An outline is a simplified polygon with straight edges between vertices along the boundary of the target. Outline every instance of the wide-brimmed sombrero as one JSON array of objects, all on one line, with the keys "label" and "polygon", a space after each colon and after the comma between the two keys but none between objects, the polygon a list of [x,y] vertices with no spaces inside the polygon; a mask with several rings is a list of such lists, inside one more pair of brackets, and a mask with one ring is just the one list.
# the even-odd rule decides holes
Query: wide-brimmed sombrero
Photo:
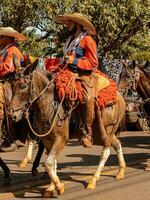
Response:
[{"label": "wide-brimmed sombrero", "polygon": [[73,13],[71,14],[65,14],[61,16],[58,16],[53,19],[56,23],[63,24],[65,24],[65,22],[70,21],[76,22],[77,23],[83,26],[86,31],[93,35],[96,35],[96,33],[95,29],[93,25],[86,17],[79,13]]},{"label": "wide-brimmed sombrero", "polygon": [[20,40],[23,41],[27,40],[27,37],[10,27],[0,27],[0,35],[12,37],[16,38],[16,40]]}]

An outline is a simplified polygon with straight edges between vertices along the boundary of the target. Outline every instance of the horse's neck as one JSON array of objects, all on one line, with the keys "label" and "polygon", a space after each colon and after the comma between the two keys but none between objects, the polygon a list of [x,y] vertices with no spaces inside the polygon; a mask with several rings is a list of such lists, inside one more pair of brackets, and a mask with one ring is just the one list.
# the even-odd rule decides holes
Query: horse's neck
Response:
[{"label": "horse's neck", "polygon": [[140,95],[142,98],[143,99],[145,99],[150,98],[150,81],[149,80],[145,78],[145,79],[141,77],[138,83],[137,90]]},{"label": "horse's neck", "polygon": [[[34,96],[38,97],[37,96],[37,95],[40,96],[39,99],[40,100],[36,102],[36,106],[38,110],[38,115],[42,117],[46,116],[50,116],[49,115],[52,110],[52,104],[54,100],[54,83],[51,83],[50,85],[50,82],[46,76],[38,71],[34,73],[33,80],[33,90]],[[43,92],[43,90],[49,85],[49,87]],[[42,92],[42,96],[41,94]]]},{"label": "horse's neck", "polygon": [[45,74],[40,70],[36,70],[33,74],[33,84],[34,90],[35,90],[37,94],[41,93],[41,92],[49,83],[49,81],[46,75],[47,74]]}]

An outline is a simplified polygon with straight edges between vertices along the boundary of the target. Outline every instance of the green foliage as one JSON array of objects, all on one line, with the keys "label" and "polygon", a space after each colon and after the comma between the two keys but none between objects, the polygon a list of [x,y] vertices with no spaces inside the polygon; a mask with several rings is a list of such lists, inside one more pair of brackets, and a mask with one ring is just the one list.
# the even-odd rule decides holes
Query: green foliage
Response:
[{"label": "green foliage", "polygon": [[150,61],[150,51],[141,51],[139,52],[133,53],[130,57],[129,55],[129,59],[132,60],[146,61]]},{"label": "green foliage", "polygon": [[122,53],[126,59],[127,58],[128,58],[132,60],[150,60],[150,37],[148,33],[149,32],[144,32],[146,33],[137,34],[133,37],[128,40],[125,44],[124,43],[122,49]]},{"label": "green foliage", "polygon": [[[31,26],[35,27],[45,32],[45,36],[41,40],[36,38],[34,34],[29,36],[31,37],[26,44],[22,46],[24,50],[38,56],[44,55],[45,51],[49,49],[49,53],[52,54],[56,51],[60,55],[62,52],[62,43],[66,40],[67,33],[63,26],[57,24],[53,22],[52,18],[58,15],[63,15],[64,13],[79,12],[83,14],[89,18],[95,26],[97,33],[96,41],[98,46],[99,55],[108,54],[112,54],[116,56],[120,55],[120,51],[127,56],[131,56],[131,55],[140,51],[148,51],[140,47],[140,43],[143,44],[142,40],[145,36],[143,35],[147,30],[147,25],[149,21],[150,15],[150,7],[149,0],[82,0],[78,0],[74,1],[70,0],[11,0],[7,1],[3,0],[0,0],[1,7],[0,10],[0,20],[1,26],[13,26],[16,30],[21,31],[25,30],[26,27]],[[58,42],[54,44],[56,45],[51,45],[54,39],[54,38],[58,38]],[[138,40],[137,35],[142,35],[143,38],[138,37]]]}]

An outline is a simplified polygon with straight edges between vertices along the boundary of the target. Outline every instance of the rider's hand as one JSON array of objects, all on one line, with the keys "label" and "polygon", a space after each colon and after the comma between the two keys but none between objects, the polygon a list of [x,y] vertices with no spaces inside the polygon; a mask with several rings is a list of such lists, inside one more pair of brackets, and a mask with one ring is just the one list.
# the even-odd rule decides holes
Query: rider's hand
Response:
[{"label": "rider's hand", "polygon": [[67,65],[68,64],[72,64],[74,61],[74,57],[73,56],[65,55],[64,59]]}]

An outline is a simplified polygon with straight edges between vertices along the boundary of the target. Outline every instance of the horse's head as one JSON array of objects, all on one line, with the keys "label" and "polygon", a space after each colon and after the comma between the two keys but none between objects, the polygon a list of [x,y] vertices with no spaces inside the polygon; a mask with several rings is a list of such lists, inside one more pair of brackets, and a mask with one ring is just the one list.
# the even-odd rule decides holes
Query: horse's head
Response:
[{"label": "horse's head", "polygon": [[120,80],[118,84],[119,90],[126,90],[131,89],[131,84],[133,83],[134,77],[134,70],[129,66],[125,64],[123,64],[123,68],[121,73],[120,76]]},{"label": "horse's head", "polygon": [[36,69],[38,62],[38,60],[37,59],[34,63],[28,66],[24,69],[22,69],[18,72],[17,72],[15,76],[15,80],[13,82],[13,87],[12,98],[10,102],[10,114],[11,116],[16,122],[22,119],[23,113],[26,108],[30,103],[30,99],[32,86],[32,74],[35,69]]}]

